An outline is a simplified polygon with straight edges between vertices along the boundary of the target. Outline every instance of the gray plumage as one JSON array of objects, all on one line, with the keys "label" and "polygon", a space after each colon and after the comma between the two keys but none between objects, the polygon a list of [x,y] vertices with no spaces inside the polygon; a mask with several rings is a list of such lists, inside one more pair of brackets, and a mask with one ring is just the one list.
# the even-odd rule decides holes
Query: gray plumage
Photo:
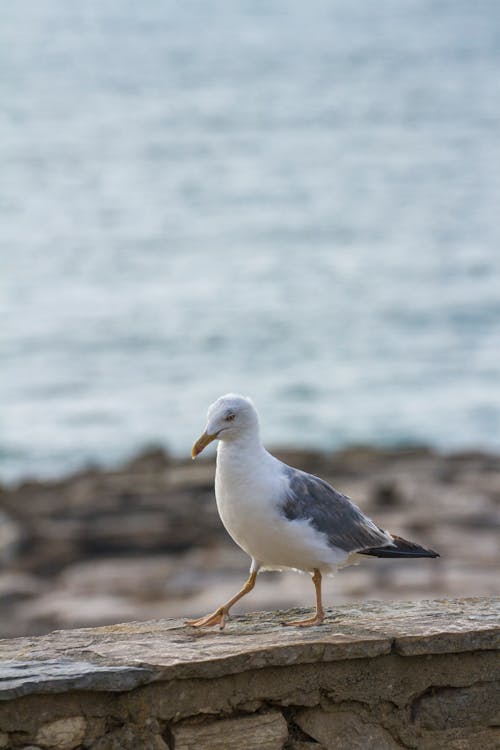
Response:
[{"label": "gray plumage", "polygon": [[289,520],[308,520],[316,530],[325,534],[332,546],[350,553],[375,547],[379,548],[391,544],[390,538],[383,530],[378,528],[348,497],[338,492],[326,482],[318,477],[283,464],[284,470],[289,487],[286,498],[282,506],[282,514]]}]

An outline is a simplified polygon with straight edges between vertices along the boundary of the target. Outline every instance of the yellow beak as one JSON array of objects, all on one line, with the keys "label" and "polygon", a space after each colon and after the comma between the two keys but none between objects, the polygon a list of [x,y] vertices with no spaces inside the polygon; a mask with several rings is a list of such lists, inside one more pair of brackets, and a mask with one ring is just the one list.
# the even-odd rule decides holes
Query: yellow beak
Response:
[{"label": "yellow beak", "polygon": [[198,439],[193,445],[191,454],[193,461],[204,449],[204,448],[217,438],[217,433],[210,435],[205,431]]}]

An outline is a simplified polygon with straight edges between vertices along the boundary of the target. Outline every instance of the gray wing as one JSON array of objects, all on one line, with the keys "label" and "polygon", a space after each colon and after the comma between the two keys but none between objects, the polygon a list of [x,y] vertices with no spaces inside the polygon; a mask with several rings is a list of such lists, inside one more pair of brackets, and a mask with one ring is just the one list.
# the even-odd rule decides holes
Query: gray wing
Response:
[{"label": "gray wing", "polygon": [[326,535],[331,545],[349,552],[383,546],[391,543],[389,535],[377,526],[346,496],[338,492],[325,481],[315,476],[288,466],[284,466],[288,486],[286,497],[282,506],[282,513],[289,520],[308,520],[314,528]]}]

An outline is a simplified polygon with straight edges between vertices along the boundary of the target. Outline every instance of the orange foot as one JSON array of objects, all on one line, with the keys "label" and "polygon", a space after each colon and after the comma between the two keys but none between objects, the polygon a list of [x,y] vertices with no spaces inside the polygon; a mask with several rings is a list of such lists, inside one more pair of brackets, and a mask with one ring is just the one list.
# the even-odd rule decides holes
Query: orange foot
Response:
[{"label": "orange foot", "polygon": [[228,611],[223,607],[219,607],[216,611],[203,617],[198,619],[188,620],[185,621],[185,625],[195,627],[208,627],[218,625],[222,631],[225,626],[228,615]]},{"label": "orange foot", "polygon": [[308,627],[318,625],[322,625],[324,618],[323,614],[317,614],[313,617],[305,620],[299,621],[293,621],[281,623],[285,626],[289,626]]}]

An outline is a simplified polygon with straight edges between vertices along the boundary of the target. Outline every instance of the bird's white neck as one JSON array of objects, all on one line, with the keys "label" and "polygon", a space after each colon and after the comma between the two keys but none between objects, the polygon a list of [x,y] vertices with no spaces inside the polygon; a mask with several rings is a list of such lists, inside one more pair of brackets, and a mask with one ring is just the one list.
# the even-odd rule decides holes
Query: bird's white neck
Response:
[{"label": "bird's white neck", "polygon": [[231,440],[226,441],[220,440],[218,444],[217,453],[217,462],[219,469],[224,465],[234,465],[244,464],[246,471],[252,471],[253,467],[262,464],[263,459],[269,456],[261,441],[258,430],[252,431],[248,430]]}]

